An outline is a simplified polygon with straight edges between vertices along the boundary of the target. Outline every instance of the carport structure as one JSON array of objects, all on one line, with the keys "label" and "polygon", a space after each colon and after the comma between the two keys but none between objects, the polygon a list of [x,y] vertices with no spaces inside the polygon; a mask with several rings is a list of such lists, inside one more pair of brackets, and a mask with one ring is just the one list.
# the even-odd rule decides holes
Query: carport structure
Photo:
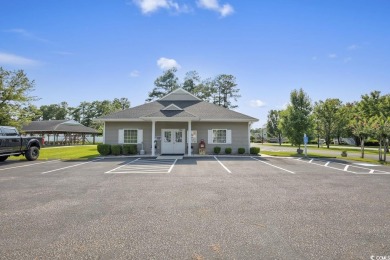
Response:
[{"label": "carport structure", "polygon": [[[83,125],[80,123],[73,120],[47,120],[45,121],[34,121],[27,125],[23,126],[22,130],[25,134],[47,136],[47,140],[44,141],[49,145],[51,141],[55,145],[75,144],[80,143],[85,144],[86,140],[86,135],[93,135],[93,144],[95,144],[95,138],[99,133],[97,130]],[[65,137],[59,142],[59,135],[63,135]],[[49,139],[53,135],[53,140]]]}]

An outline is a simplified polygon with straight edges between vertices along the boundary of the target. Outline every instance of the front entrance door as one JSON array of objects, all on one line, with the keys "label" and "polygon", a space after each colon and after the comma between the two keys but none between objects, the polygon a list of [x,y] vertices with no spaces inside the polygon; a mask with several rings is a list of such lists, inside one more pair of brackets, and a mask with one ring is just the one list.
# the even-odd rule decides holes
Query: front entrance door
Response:
[{"label": "front entrance door", "polygon": [[162,154],[184,154],[185,152],[185,130],[183,129],[162,129],[161,151]]}]

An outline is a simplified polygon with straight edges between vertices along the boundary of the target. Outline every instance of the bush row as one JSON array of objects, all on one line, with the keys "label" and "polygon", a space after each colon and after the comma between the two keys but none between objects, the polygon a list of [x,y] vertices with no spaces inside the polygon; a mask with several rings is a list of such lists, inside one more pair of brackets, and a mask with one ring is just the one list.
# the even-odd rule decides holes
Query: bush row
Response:
[{"label": "bush row", "polygon": [[[260,148],[258,147],[251,147],[250,150],[250,154],[259,154],[260,152]],[[214,153],[216,154],[220,154],[221,150],[221,147],[217,146],[215,147],[214,148]],[[232,152],[232,148],[228,147],[226,148],[225,149],[225,154],[231,154]],[[245,148],[238,148],[237,153],[240,154],[244,154],[245,152]]]},{"label": "bush row", "polygon": [[98,152],[103,156],[110,155],[134,155],[138,153],[137,149],[137,145],[133,144],[117,145],[102,144],[98,144],[97,147]]}]

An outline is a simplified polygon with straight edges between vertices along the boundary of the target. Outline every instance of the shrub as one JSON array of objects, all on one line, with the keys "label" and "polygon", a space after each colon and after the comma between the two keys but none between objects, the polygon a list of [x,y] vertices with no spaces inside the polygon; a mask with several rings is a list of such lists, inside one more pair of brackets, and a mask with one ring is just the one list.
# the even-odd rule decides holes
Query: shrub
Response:
[{"label": "shrub", "polygon": [[238,148],[238,154],[244,154],[245,152],[245,148]]},{"label": "shrub", "polygon": [[215,147],[214,148],[214,152],[215,154],[219,154],[221,150],[221,147],[217,146]]},{"label": "shrub", "polygon": [[131,155],[134,155],[138,153],[137,149],[137,145],[133,144],[135,145],[131,145],[130,152]]},{"label": "shrub", "polygon": [[112,155],[116,155],[116,156],[121,154],[122,146],[120,145],[112,145],[111,147],[111,151]]},{"label": "shrub", "polygon": [[132,155],[137,154],[137,145],[133,144],[126,144],[122,146],[124,147],[123,148],[122,153],[125,155],[130,155],[128,154]]},{"label": "shrub", "polygon": [[379,141],[374,139],[369,138],[369,139],[365,141],[364,145],[367,146],[379,146]]},{"label": "shrub", "polygon": [[105,156],[110,154],[111,152],[111,146],[107,144],[98,144],[97,147],[98,152],[102,155]]},{"label": "shrub", "polygon": [[226,148],[225,149],[225,154],[231,154],[232,152],[232,148],[228,147]]},{"label": "shrub", "polygon": [[343,157],[347,157],[347,151],[342,151],[341,156]]},{"label": "shrub", "polygon": [[258,147],[250,147],[250,154],[252,154],[256,155],[260,153],[260,148]]}]

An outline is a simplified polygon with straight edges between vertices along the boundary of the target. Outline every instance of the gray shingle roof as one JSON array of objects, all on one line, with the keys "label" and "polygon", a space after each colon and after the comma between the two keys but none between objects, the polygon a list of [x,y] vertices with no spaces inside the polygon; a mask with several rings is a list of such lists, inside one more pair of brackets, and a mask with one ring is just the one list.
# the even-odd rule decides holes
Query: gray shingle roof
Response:
[{"label": "gray shingle roof", "polygon": [[[201,120],[230,121],[235,120],[252,122],[250,121],[258,121],[258,119],[245,115],[241,113],[200,100],[187,92],[187,94],[177,89],[178,95],[171,94],[159,100],[114,113],[99,118],[97,119],[103,121],[118,120],[116,121],[125,120],[133,120],[151,118],[161,118],[161,120],[174,117],[191,119],[192,118]],[[162,110],[167,107],[173,104],[182,109],[183,111]],[[182,100],[185,95],[188,100]],[[176,97],[178,100],[172,100]]]},{"label": "gray shingle roof", "polygon": [[200,99],[188,92],[180,88],[179,88],[158,100],[163,101],[199,101]]},{"label": "gray shingle roof", "polygon": [[22,130],[27,133],[47,132],[66,133],[75,133],[94,134],[98,134],[99,132],[93,128],[87,127],[75,121],[71,120],[50,120],[46,121],[34,121],[27,125],[23,126]]},{"label": "gray shingle roof", "polygon": [[165,110],[161,110],[146,116],[143,117],[146,118],[196,118],[196,116],[184,111],[175,110],[171,110],[163,111]]},{"label": "gray shingle roof", "polygon": [[[180,116],[185,112],[189,113],[190,117],[197,117],[201,120],[233,120],[254,121],[258,121],[257,119],[232,110],[227,109],[204,101],[178,101],[173,103],[185,111],[163,111],[166,112],[180,112]],[[149,103],[132,108],[131,108],[104,116],[99,119],[103,121],[109,120],[130,119],[138,119],[142,117],[159,117],[163,118],[172,116],[172,114],[166,113],[164,114],[161,110],[167,105],[172,104],[172,101],[166,102],[159,101],[156,101]]]}]

